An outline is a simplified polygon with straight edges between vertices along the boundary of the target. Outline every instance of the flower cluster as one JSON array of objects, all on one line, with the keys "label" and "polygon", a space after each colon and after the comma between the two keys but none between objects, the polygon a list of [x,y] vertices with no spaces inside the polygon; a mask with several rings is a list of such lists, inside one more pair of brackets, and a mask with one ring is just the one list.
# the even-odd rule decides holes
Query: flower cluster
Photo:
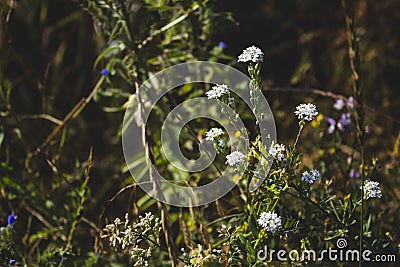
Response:
[{"label": "flower cluster", "polygon": [[307,171],[303,172],[301,180],[310,184],[314,183],[316,181],[320,181],[321,177],[321,175],[319,171],[314,169],[309,170],[311,171]]},{"label": "flower cluster", "polygon": [[248,62],[250,61],[255,63],[259,62],[263,62],[263,58],[264,54],[261,49],[253,45],[253,46],[246,48],[241,55],[238,56],[238,62]]},{"label": "flower cluster", "polygon": [[155,218],[150,212],[143,217],[139,215],[139,222],[129,226],[128,214],[125,215],[125,222],[118,218],[115,219],[113,224],[109,224],[102,230],[106,233],[100,237],[104,238],[108,238],[109,242],[112,247],[119,247],[123,250],[128,250],[130,254],[131,258],[135,260],[134,267],[144,266],[148,266],[148,262],[152,254],[152,250],[154,250],[154,244],[159,244],[159,234],[161,230],[161,224],[159,218]]},{"label": "flower cluster", "polygon": [[303,120],[310,121],[314,119],[314,117],[318,115],[318,112],[315,105],[310,103],[306,104],[300,104],[300,105],[296,107],[296,111],[294,112],[297,116],[299,120]]},{"label": "flower cluster", "polygon": [[208,263],[213,261],[217,259],[217,256],[213,254],[210,250],[211,249],[205,250],[203,249],[202,245],[198,244],[196,248],[191,248],[191,251],[188,253],[185,252],[184,248],[181,249],[184,258],[190,265],[185,264],[184,267],[201,267]]},{"label": "flower cluster", "polygon": [[[336,127],[341,131],[350,131],[352,130],[351,123],[351,114],[348,112],[346,112],[341,114],[340,118],[336,120],[330,117],[326,117],[325,119],[328,123],[329,127],[328,128],[328,133],[331,134],[335,131]],[[353,109],[354,107],[354,98],[352,97],[347,98],[349,99],[345,99],[341,98],[337,99],[333,106],[336,110],[341,110],[347,105],[348,108]]]},{"label": "flower cluster", "polygon": [[206,94],[208,99],[220,99],[220,101],[223,96],[226,96],[227,102],[229,104],[233,103],[234,98],[230,97],[230,90],[228,86],[224,84],[218,84],[214,86],[213,86],[211,90],[207,91]]},{"label": "flower cluster", "polygon": [[227,85],[223,84],[218,84],[214,86],[213,85],[212,89],[205,93],[207,94],[208,99],[217,99],[221,97],[229,92],[229,89]]},{"label": "flower cluster", "polygon": [[282,225],[281,218],[281,217],[274,212],[262,212],[259,217],[257,221],[258,223],[268,231],[273,233]]},{"label": "flower cluster", "polygon": [[237,232],[238,228],[232,230],[232,226],[227,226],[223,223],[220,230],[218,230],[219,236],[217,237],[221,237],[227,240],[223,243],[224,249],[214,249],[213,252],[214,253],[219,256],[219,262],[221,262],[225,260],[229,265],[231,265],[233,261],[239,257],[240,257],[241,252],[238,246],[232,245],[237,242],[238,237]]},{"label": "flower cluster", "polygon": [[234,166],[238,164],[239,163],[244,162],[245,158],[245,155],[241,152],[237,150],[226,156],[226,164],[228,164],[230,166]]},{"label": "flower cluster", "polygon": [[380,190],[379,186],[379,182],[374,181],[366,180],[364,184],[363,191],[364,189],[364,197],[365,199],[374,198],[381,198],[382,196],[381,190]]},{"label": "flower cluster", "polygon": [[206,132],[206,138],[204,139],[211,141],[215,141],[213,140],[224,134],[224,131],[220,128],[211,128],[210,130]]},{"label": "flower cluster", "polygon": [[285,155],[284,156],[285,149],[285,145],[281,144],[275,144],[270,147],[269,151],[268,151],[271,156],[278,159],[278,161],[282,161],[284,159]]}]

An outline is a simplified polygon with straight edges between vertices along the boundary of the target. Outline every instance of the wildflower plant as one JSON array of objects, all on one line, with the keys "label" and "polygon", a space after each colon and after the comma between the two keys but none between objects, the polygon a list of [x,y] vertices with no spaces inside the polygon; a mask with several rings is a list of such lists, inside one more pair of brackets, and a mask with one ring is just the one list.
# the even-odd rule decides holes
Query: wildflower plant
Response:
[{"label": "wildflower plant", "polygon": [[104,234],[100,237],[107,238],[111,247],[127,252],[130,256],[135,267],[140,267],[149,266],[149,262],[152,256],[152,252],[157,248],[160,247],[160,239],[161,224],[160,219],[155,217],[152,213],[148,212],[144,216],[139,216],[138,222],[130,224],[127,213],[125,216],[125,220],[123,221],[119,218],[115,218],[113,223],[106,225],[104,229],[103,228]]},{"label": "wildflower plant", "polygon": [[[218,1],[200,0],[143,1],[131,0],[73,0],[59,1],[29,1],[1,1],[2,19],[0,79],[0,182],[3,212],[0,219],[0,266],[235,266],[255,266],[282,265],[259,260],[258,253],[265,245],[272,249],[323,249],[334,246],[337,238],[347,238],[351,250],[359,243],[359,252],[369,249],[379,253],[388,247],[398,254],[398,191],[400,135],[392,139],[378,132],[397,132],[398,118],[374,107],[381,101],[386,110],[396,110],[393,90],[397,77],[383,78],[397,70],[395,38],[391,40],[390,50],[380,50],[374,40],[384,40],[393,30],[389,24],[386,32],[372,27],[361,27],[352,21],[354,16],[369,22],[374,10],[384,10],[392,4],[378,6],[372,1],[368,2],[368,12],[348,13],[359,6],[343,2],[347,31],[333,28],[329,35],[315,27],[315,31],[302,33],[301,27],[275,10],[281,4],[277,1],[252,12],[267,11],[286,31],[293,26],[300,32],[297,48],[286,53],[288,43],[274,43],[286,35],[258,39],[273,49],[263,51],[261,46],[250,45],[235,57],[229,56],[237,44],[220,38],[230,25],[237,25],[231,12],[218,13],[223,7]],[[247,70],[250,84],[231,84],[223,79],[211,85],[197,83],[181,85],[161,98],[143,131],[133,136],[146,142],[146,151],[121,165],[119,140],[126,128],[120,123],[121,113],[134,104],[133,120],[142,124],[141,107],[147,108],[152,105],[139,95],[139,89],[149,77],[174,65],[197,61],[222,62]],[[191,121],[179,137],[182,154],[192,161],[203,152],[200,141],[212,142],[218,153],[212,166],[200,172],[187,172],[174,169],[160,148],[160,122],[176,104],[200,95],[220,104],[219,112],[235,125],[242,118],[246,128],[228,132],[249,144],[249,152],[237,147],[227,139],[227,133],[217,125]],[[176,208],[150,197],[140,190],[140,177],[148,177],[145,168],[150,161],[170,184],[178,184],[190,190],[213,182],[225,170],[240,170],[243,174],[229,176],[237,185],[222,198],[203,206]],[[261,140],[264,130],[230,90],[237,87],[249,89],[251,111],[257,118],[265,116],[260,107],[262,94],[271,101],[274,112],[284,102],[285,109],[275,113],[277,123],[286,129],[276,142]],[[273,86],[277,78],[288,76],[270,63],[283,58],[291,60],[287,70],[294,70],[293,77],[285,83],[297,88],[286,88],[282,79]],[[333,56],[314,52],[316,36],[321,45],[335,39]],[[93,177],[90,181],[91,158],[82,162],[88,140],[93,147],[95,158]],[[114,218],[103,227],[104,218],[127,211],[134,216],[140,211],[153,211],[134,218]],[[359,39],[367,40],[361,52],[373,48],[369,56],[360,61]],[[324,265],[299,259],[286,263],[292,266]],[[315,85],[336,88],[342,95],[328,91],[312,89]],[[168,81],[153,81],[151,89],[168,86]],[[383,89],[368,92],[365,105],[362,86]],[[266,63],[277,71],[264,76]],[[327,20],[324,13],[319,10],[315,21]],[[213,69],[208,69],[206,78],[218,77]],[[299,1],[300,9],[309,11],[309,4]],[[297,92],[292,96],[281,97],[278,92]],[[139,172],[129,174],[130,166],[138,166]],[[359,72],[360,62],[367,62],[364,72]],[[238,112],[234,116],[226,110],[227,106]],[[35,47],[40,52],[34,53],[24,47]],[[348,69],[341,64],[344,59],[349,59]],[[363,37],[359,38],[355,31],[362,28]],[[348,54],[344,53],[344,42],[348,42]],[[362,73],[369,73],[368,79],[361,80]],[[93,89],[86,88],[96,78]],[[320,99],[333,99],[328,105]],[[264,181],[254,188],[254,181]],[[349,72],[352,79],[343,78]],[[374,68],[378,57],[379,68]]]},{"label": "wildflower plant", "polygon": [[[304,214],[319,220],[327,219],[333,222],[326,238],[330,239],[341,236],[343,232],[349,231],[349,226],[353,224],[352,218],[357,214],[357,209],[360,205],[361,196],[351,199],[349,193],[338,201],[343,204],[342,211],[336,208],[334,202],[335,197],[330,190],[326,181],[321,179],[323,171],[312,169],[301,172],[299,167],[304,164],[302,160],[302,154],[298,152],[298,146],[301,135],[306,126],[311,122],[311,127],[318,127],[325,117],[319,113],[316,105],[312,103],[304,103],[297,106],[294,113],[298,120],[298,131],[293,144],[288,146],[278,143],[273,143],[268,147],[261,143],[259,136],[253,140],[251,150],[248,156],[239,151],[234,151],[226,155],[226,164],[233,166],[240,165],[247,156],[251,161],[272,161],[271,171],[263,173],[253,164],[247,165],[245,174],[238,185],[244,201],[244,214],[239,221],[234,221],[234,225],[226,226],[224,223],[219,231],[220,246],[215,248],[214,252],[219,255],[219,260],[228,265],[242,264],[246,266],[253,266],[258,261],[256,253],[261,244],[270,244],[271,240],[277,239],[284,242],[286,233],[299,232],[301,228],[307,227],[321,230],[317,225],[313,226],[302,225],[306,218],[292,214],[289,216],[284,201],[290,198],[294,198],[308,208],[315,211]],[[257,100],[254,96],[255,90],[262,90],[261,75],[261,64],[263,60],[263,52],[258,48],[253,46],[244,50],[237,61],[247,63],[250,79],[250,95],[254,114],[261,113],[257,108]],[[382,197],[378,183],[367,180],[363,187],[365,199]],[[253,192],[249,192],[249,180],[259,175],[267,175],[260,189]],[[351,125],[350,117],[345,112],[339,123],[333,126],[342,129]],[[346,103],[338,102],[334,104],[336,109],[342,108],[341,106],[353,107],[353,100],[349,99]],[[220,131],[214,130],[208,132],[209,138],[219,135]],[[311,187],[316,182],[326,186]],[[312,121],[318,120],[318,124]]]}]

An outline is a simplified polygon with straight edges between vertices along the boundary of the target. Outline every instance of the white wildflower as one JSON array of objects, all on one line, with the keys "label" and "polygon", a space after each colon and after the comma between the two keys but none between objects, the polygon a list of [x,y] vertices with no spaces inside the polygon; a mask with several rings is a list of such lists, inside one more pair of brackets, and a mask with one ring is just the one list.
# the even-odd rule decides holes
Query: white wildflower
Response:
[{"label": "white wildflower", "polygon": [[239,163],[244,162],[245,156],[243,153],[237,150],[226,156],[226,164],[233,166]]},{"label": "white wildflower", "polygon": [[223,84],[218,84],[214,86],[213,85],[212,89],[205,93],[207,94],[208,99],[217,99],[221,97],[225,94],[228,94],[229,96],[229,89],[227,85]]},{"label": "white wildflower", "polygon": [[382,196],[381,190],[380,190],[379,186],[379,182],[374,181],[366,180],[364,184],[364,197],[365,199],[374,198],[381,198]]},{"label": "white wildflower", "polygon": [[222,129],[218,128],[211,128],[210,130],[206,132],[206,137],[205,139],[210,141],[214,141],[214,139],[224,134],[224,131]]},{"label": "white wildflower", "polygon": [[273,233],[282,225],[281,218],[281,217],[274,212],[262,212],[259,217],[257,221],[262,227],[266,228],[266,230]]},{"label": "white wildflower", "polygon": [[318,112],[315,105],[310,103],[306,104],[300,104],[300,105],[296,107],[295,115],[297,115],[299,120],[305,120],[310,121],[314,119],[314,117],[318,115]]},{"label": "white wildflower", "polygon": [[269,151],[268,151],[271,156],[278,159],[278,161],[282,161],[284,159],[285,155],[284,156],[285,149],[285,145],[281,144],[275,144],[270,147]]},{"label": "white wildflower", "polygon": [[302,181],[306,182],[310,184],[314,183],[316,180],[319,181],[320,181],[321,177],[320,171],[313,169],[312,170],[303,172],[302,177]]},{"label": "white wildflower", "polygon": [[263,62],[263,58],[264,54],[261,50],[261,49],[253,45],[254,46],[249,47],[244,50],[243,50],[242,54],[238,56],[238,62],[246,62],[251,61],[255,63],[259,62]]}]

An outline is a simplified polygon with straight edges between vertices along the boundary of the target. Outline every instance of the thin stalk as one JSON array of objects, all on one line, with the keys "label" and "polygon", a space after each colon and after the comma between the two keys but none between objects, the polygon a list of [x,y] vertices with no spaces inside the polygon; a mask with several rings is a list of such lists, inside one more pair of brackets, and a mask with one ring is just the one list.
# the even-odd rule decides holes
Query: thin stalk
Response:
[{"label": "thin stalk", "polygon": [[[365,170],[365,161],[364,138],[364,104],[362,94],[361,81],[359,73],[359,64],[360,60],[358,46],[358,42],[354,25],[354,12],[348,4],[349,0],[342,0],[342,5],[345,12],[346,30],[346,34],[348,46],[349,62],[351,73],[353,93],[353,96],[355,100],[353,116],[355,117],[357,141],[359,146],[361,158],[361,166],[362,166],[360,175],[361,177],[361,200],[360,223],[360,229],[359,252],[361,256],[363,247],[364,205],[364,192]],[[362,262],[360,259],[359,266],[362,267]]]},{"label": "thin stalk", "polygon": [[85,177],[80,189],[79,196],[80,194],[80,200],[78,206],[74,215],[74,220],[72,221],[70,230],[68,235],[67,244],[62,254],[71,249],[72,249],[72,241],[74,233],[82,215],[82,211],[83,211],[86,200],[87,200],[88,184],[90,177],[90,173],[92,166],[92,160],[93,150],[91,147],[89,154],[89,156],[87,162],[87,168],[85,171]]},{"label": "thin stalk", "polygon": [[297,135],[296,138],[293,149],[295,149],[299,140],[301,133],[302,129],[303,131],[304,125],[304,121],[300,121],[299,126],[299,130]]}]

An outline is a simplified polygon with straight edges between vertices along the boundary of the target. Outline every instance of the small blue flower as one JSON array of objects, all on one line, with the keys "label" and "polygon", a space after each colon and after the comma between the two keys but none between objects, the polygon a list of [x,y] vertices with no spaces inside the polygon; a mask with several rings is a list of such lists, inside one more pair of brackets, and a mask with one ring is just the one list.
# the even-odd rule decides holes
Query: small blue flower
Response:
[{"label": "small blue flower", "polygon": [[224,42],[222,41],[218,43],[219,44],[217,45],[223,49],[225,49],[229,46]]},{"label": "small blue flower", "polygon": [[101,69],[101,73],[103,76],[107,76],[109,74],[109,70],[107,69],[103,69],[102,71]]},{"label": "small blue flower", "polygon": [[17,260],[10,259],[9,262],[10,265],[15,265],[16,261]]},{"label": "small blue flower", "polygon": [[61,259],[60,264],[63,265],[64,265],[64,257],[65,256],[61,255]]},{"label": "small blue flower", "polygon": [[8,226],[9,226],[13,225],[17,217],[12,213],[9,215],[8,216]]},{"label": "small blue flower", "polygon": [[302,177],[302,181],[306,182],[310,184],[314,183],[314,181],[320,181],[321,179],[321,175],[319,171],[315,169],[310,169],[312,170],[303,172]]}]

